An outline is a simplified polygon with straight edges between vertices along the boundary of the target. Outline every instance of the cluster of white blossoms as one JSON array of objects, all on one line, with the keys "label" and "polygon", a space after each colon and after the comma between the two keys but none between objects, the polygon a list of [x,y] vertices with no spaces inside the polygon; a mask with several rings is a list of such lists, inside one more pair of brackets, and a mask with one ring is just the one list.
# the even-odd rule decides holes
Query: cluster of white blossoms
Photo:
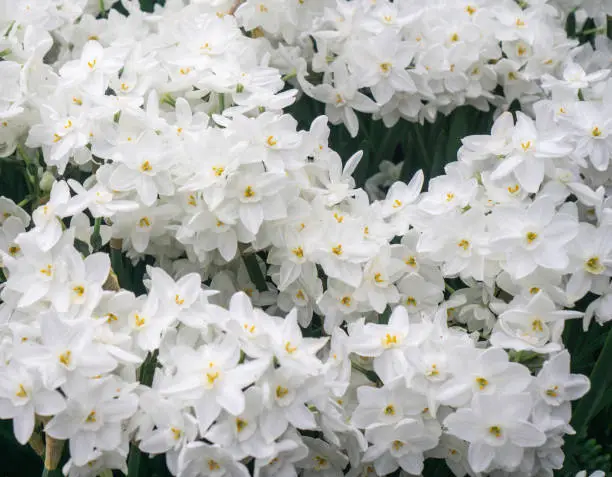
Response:
[{"label": "cluster of white blossoms", "polygon": [[[245,0],[235,13],[245,29],[261,29],[277,46],[273,62],[289,75],[294,75],[304,93],[325,104],[325,113],[333,124],[344,123],[351,135],[356,136],[359,126],[355,111],[372,114],[390,127],[402,119],[413,121],[434,121],[438,112],[446,114],[465,103],[487,112],[491,104],[506,107],[515,100],[527,105],[542,96],[541,78],[558,70],[578,42],[566,36],[564,11],[579,8],[579,18],[603,12],[602,2],[590,1],[554,2],[548,0],[521,2],[510,0],[437,0],[424,3],[418,0],[327,0],[286,2],[282,0]],[[612,2],[603,1],[612,13]]]},{"label": "cluster of white blossoms", "polygon": [[[526,6],[502,2],[439,2],[419,11],[415,2],[339,2],[316,31],[317,51],[309,62],[320,65],[325,82],[305,92],[330,91],[330,109],[305,131],[282,109],[293,103],[298,90],[286,90],[281,70],[271,65],[278,52],[265,37],[240,30],[258,27],[293,39],[291,19],[315,23],[303,9],[326,2],[297,2],[272,21],[283,2],[169,1],[151,14],[141,12],[136,1],[122,0],[129,17],[114,10],[98,12],[100,1],[4,0],[0,2],[0,134],[3,162],[22,164],[30,190],[22,205],[32,202],[32,217],[8,198],[0,198],[0,262],[4,279],[0,294],[0,418],[12,418],[16,439],[23,444],[44,433],[48,445],[68,440],[70,459],[63,469],[69,477],[95,476],[110,468],[125,471],[130,446],[150,455],[164,454],[169,471],[178,477],[385,476],[400,468],[403,474],[420,475],[426,458],[443,459],[455,475],[549,476],[563,465],[563,435],[570,433],[571,402],[589,391],[587,378],[570,373],[570,356],[560,340],[565,320],[584,316],[571,308],[588,293],[594,297],[583,322],[612,320],[612,214],[607,192],[612,176],[612,80],[608,80],[610,58],[585,47],[574,49],[545,1]],[[410,119],[469,102],[483,108],[499,78],[511,78],[521,97],[537,87],[546,96],[532,107],[534,115],[501,113],[489,135],[465,137],[458,159],[423,189],[424,173],[416,173],[409,183],[395,182],[374,201],[351,179],[362,153],[343,159],[328,146],[328,118],[353,122],[351,108],[371,108],[391,123],[399,118],[398,101],[419,101]],[[147,257],[146,294],[120,289],[110,261],[119,275],[123,253],[135,263]],[[540,355],[544,364],[534,371],[520,362],[526,351]],[[385,166],[381,184],[397,168]],[[345,19],[328,28],[340,10]],[[399,60],[402,70],[383,66]],[[372,98],[356,90],[369,86]],[[598,52],[610,47],[598,39]]]}]

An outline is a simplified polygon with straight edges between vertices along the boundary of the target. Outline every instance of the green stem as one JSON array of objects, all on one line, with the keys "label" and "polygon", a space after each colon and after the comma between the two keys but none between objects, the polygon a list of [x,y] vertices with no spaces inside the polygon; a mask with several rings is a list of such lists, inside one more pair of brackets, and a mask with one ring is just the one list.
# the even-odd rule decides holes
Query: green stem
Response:
[{"label": "green stem", "polygon": [[255,285],[258,291],[263,292],[268,290],[265,278],[260,269],[256,254],[253,253],[242,256],[247,269],[248,274],[251,280]]},{"label": "green stem", "polygon": [[91,245],[94,252],[98,251],[102,245],[102,239],[100,233],[101,217],[96,217],[94,224],[94,229],[91,238]]},{"label": "green stem", "polygon": [[364,368],[358,364],[354,362],[351,362],[351,364],[352,368],[361,373],[365,376],[371,381],[375,382],[378,386],[382,386],[383,384],[381,380],[379,378],[374,371],[371,371]]},{"label": "green stem", "polygon": [[292,72],[285,75],[281,78],[284,82],[288,81],[288,80],[296,77],[297,75],[296,71],[292,71]]},{"label": "green stem", "polygon": [[157,364],[158,349],[151,353],[150,352],[141,367],[140,372],[140,383],[146,386],[151,386],[152,384],[155,371]]},{"label": "green stem", "polygon": [[99,0],[98,5],[99,3],[99,10],[100,16],[104,18],[106,15],[106,10],[104,4],[104,0]]},{"label": "green stem", "polygon": [[219,114],[222,114],[225,109],[225,97],[224,93],[219,93],[218,97],[219,105]]},{"label": "green stem", "polygon": [[171,93],[166,93],[161,97],[160,101],[163,103],[170,105],[171,107],[175,107],[176,105],[176,100],[169,94]]},{"label": "green stem", "polygon": [[448,292],[452,294],[456,292],[456,290],[447,283],[445,281],[445,288]]},{"label": "green stem", "polygon": [[607,28],[605,27],[602,27],[598,28],[593,28],[581,31],[580,34],[584,36],[592,34],[606,34],[607,32]]},{"label": "green stem", "polygon": [[27,195],[24,199],[17,204],[18,207],[22,208],[30,202],[32,201],[33,197],[29,195]]},{"label": "green stem", "polygon": [[31,159],[26,152],[24,148],[21,144],[17,144],[17,152],[25,164],[25,176],[28,183],[28,188],[30,189],[30,193],[34,199],[38,199],[40,195],[39,181],[33,170],[35,171],[37,166]]}]

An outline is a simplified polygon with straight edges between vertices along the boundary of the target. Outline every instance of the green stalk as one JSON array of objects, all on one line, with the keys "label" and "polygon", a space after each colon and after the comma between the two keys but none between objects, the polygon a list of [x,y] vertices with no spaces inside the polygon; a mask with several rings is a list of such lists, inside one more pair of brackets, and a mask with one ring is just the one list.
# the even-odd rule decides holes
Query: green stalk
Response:
[{"label": "green stalk", "polygon": [[91,238],[91,245],[94,252],[98,251],[102,245],[102,239],[100,233],[101,217],[97,217],[99,218],[95,218],[94,229]]}]

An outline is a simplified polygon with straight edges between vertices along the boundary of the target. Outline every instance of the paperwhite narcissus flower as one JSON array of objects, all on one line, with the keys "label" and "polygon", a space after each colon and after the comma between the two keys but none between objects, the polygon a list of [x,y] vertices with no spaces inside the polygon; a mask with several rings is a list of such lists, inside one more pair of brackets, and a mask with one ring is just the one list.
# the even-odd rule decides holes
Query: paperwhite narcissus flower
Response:
[{"label": "paperwhite narcissus flower", "polygon": [[233,415],[241,414],[244,410],[245,399],[242,389],[258,379],[265,371],[269,365],[269,361],[264,359],[252,361],[244,364],[238,364],[240,357],[240,351],[235,341],[229,337],[217,343],[205,346],[196,351],[185,347],[177,347],[174,351],[174,358],[179,364],[180,373],[175,377],[174,382],[162,392],[169,396],[178,395],[193,402],[200,431],[204,434],[210,426],[216,419],[223,408]]},{"label": "paperwhite narcissus flower", "polygon": [[491,343],[496,346],[513,348],[519,350],[539,350],[549,352],[559,350],[562,346],[558,343],[565,319],[581,317],[582,312],[567,310],[559,310],[544,292],[538,292],[527,302],[517,300],[515,307],[511,306],[501,314],[491,337]]},{"label": "paperwhite narcissus flower", "polygon": [[544,364],[535,381],[537,388],[539,398],[544,400],[548,404],[552,406],[557,406],[563,402],[578,399],[588,392],[590,388],[590,383],[584,376],[575,374],[570,374],[569,368],[570,362],[570,356],[567,350],[564,350],[554,356]]},{"label": "paperwhite narcissus flower", "polygon": [[23,368],[12,365],[0,370],[1,383],[0,388],[0,416],[4,419],[13,419],[13,427],[15,436],[18,442],[23,445],[30,439],[35,425],[35,414],[42,416],[52,416],[63,411],[66,406],[64,398],[58,391],[43,388],[40,378],[35,374],[29,373]]},{"label": "paperwhite narcissus flower", "polygon": [[444,422],[448,432],[469,442],[468,461],[475,472],[484,472],[493,464],[498,464],[510,469],[517,468],[521,461],[525,448],[536,447],[543,444],[546,439],[545,435],[532,424],[527,421],[533,404],[528,394],[505,395],[495,394],[491,395],[477,394],[474,398],[471,409],[460,409],[446,418]]},{"label": "paperwhite narcissus flower", "polygon": [[138,405],[138,399],[128,384],[124,390],[120,380],[113,377],[98,379],[77,381],[69,388],[66,410],[58,414],[48,422],[45,428],[47,434],[57,439],[70,439],[70,449],[71,457],[76,465],[83,465],[96,456],[95,450],[115,450],[121,441],[121,422],[134,414]]}]

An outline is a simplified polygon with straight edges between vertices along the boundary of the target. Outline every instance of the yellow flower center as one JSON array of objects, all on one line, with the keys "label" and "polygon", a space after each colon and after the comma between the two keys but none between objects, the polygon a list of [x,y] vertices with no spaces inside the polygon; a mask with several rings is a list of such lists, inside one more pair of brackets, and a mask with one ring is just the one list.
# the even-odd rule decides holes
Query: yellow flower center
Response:
[{"label": "yellow flower center", "polygon": [[135,314],[134,317],[135,326],[139,328],[145,325],[146,321],[145,317],[142,316],[138,314]]},{"label": "yellow flower center", "polygon": [[457,243],[457,246],[467,251],[470,246],[470,242],[468,240],[464,239],[461,240],[461,241]]},{"label": "yellow flower center", "polygon": [[476,377],[476,382],[479,387],[480,390],[484,390],[488,385],[489,384],[488,380],[482,377],[478,377],[477,379]]},{"label": "yellow flower center", "polygon": [[171,427],[171,431],[175,440],[179,440],[180,439],[182,435],[182,431],[181,430],[174,427]]},{"label": "yellow flower center", "polygon": [[150,172],[152,169],[152,167],[149,161],[147,161],[149,160],[145,161],[141,164],[140,168],[142,172]]},{"label": "yellow flower center", "polygon": [[379,66],[382,73],[387,74],[389,73],[392,67],[392,64],[389,62],[384,62],[379,65]]},{"label": "yellow flower center", "polygon": [[275,392],[277,398],[280,399],[284,398],[289,392],[288,388],[286,388],[280,385],[278,385]]},{"label": "yellow flower center", "polygon": [[218,372],[210,373],[211,372],[206,373],[206,376],[208,384],[213,385],[220,375],[221,374],[217,371]]},{"label": "yellow flower center", "polygon": [[315,468],[316,470],[320,470],[328,467],[328,461],[325,457],[318,455],[314,457],[314,459],[316,463]]},{"label": "yellow flower center", "polygon": [[396,334],[390,335],[392,334],[387,333],[383,339],[382,341],[383,347],[388,348],[390,348],[398,344],[398,338]]},{"label": "yellow flower center", "polygon": [[241,432],[247,427],[248,423],[247,421],[240,418],[236,418],[235,422],[236,424],[236,429],[239,434]]},{"label": "yellow flower center", "polygon": [[289,354],[293,354],[297,349],[297,347],[291,346],[291,342],[289,341],[287,341],[284,348],[287,353]]},{"label": "yellow flower center", "polygon": [[150,219],[147,217],[142,217],[139,221],[139,226],[142,228],[146,227],[150,227],[151,225]]},{"label": "yellow flower center", "polygon": [[384,414],[388,416],[392,416],[395,415],[395,411],[396,413],[394,406],[390,404],[391,405],[386,406],[384,410]]},{"label": "yellow flower center", "polygon": [[526,152],[531,148],[532,144],[532,142],[531,141],[521,142],[521,148],[522,148],[524,152]]},{"label": "yellow flower center", "polygon": [[595,256],[587,260],[585,264],[585,268],[591,273],[595,274],[599,274],[603,272],[605,268],[601,263],[599,257]]},{"label": "yellow flower center", "polygon": [[543,322],[539,319],[535,319],[532,323],[532,331],[537,332],[543,332]]},{"label": "yellow flower center", "polygon": [[599,127],[595,126],[592,130],[591,132],[593,137],[600,137],[602,133]]},{"label": "yellow flower center", "polygon": [[59,362],[63,364],[65,366],[69,366],[71,362],[71,353],[70,349],[59,355]]},{"label": "yellow flower center", "polygon": [[491,426],[489,429],[489,433],[495,437],[498,438],[500,438],[502,434],[502,430],[499,426],[495,425],[496,426]]},{"label": "yellow flower center", "polygon": [[51,264],[48,264],[46,267],[39,270],[40,273],[49,277],[51,276],[53,272],[52,273],[53,268]]},{"label": "yellow flower center", "polygon": [[20,247],[16,245],[9,247],[8,251],[11,256],[14,256],[21,251]]},{"label": "yellow flower center", "polygon": [[85,422],[92,423],[96,422],[96,413],[95,411],[91,411],[87,417]]},{"label": "yellow flower center", "polygon": [[299,258],[303,258],[304,254],[303,250],[301,246],[295,247],[297,248],[292,249],[292,253],[297,257]]},{"label": "yellow flower center", "polygon": [[20,398],[25,398],[28,396],[27,392],[22,384],[19,384],[18,391],[16,392],[16,396]]},{"label": "yellow flower center", "polygon": [[408,306],[412,306],[416,307],[417,306],[417,302],[415,298],[412,296],[410,296],[406,298],[406,305]]},{"label": "yellow flower center", "polygon": [[545,394],[550,397],[557,397],[558,395],[558,386],[555,385],[546,390]]},{"label": "yellow flower center", "polygon": [[268,136],[266,140],[266,143],[271,147],[275,146],[277,143],[277,141],[274,136],[270,135],[272,136]]},{"label": "yellow flower center", "polygon": [[426,374],[427,377],[434,377],[439,375],[440,374],[436,364],[435,363],[431,365],[431,368]]},{"label": "yellow flower center", "polygon": [[208,467],[210,471],[218,470],[220,469],[220,465],[214,460],[213,459],[209,459],[207,462]]},{"label": "yellow flower center", "polygon": [[252,186],[247,186],[244,191],[244,197],[246,198],[250,198],[254,196],[255,194],[254,190],[253,190]]},{"label": "yellow flower center", "polygon": [[538,234],[534,232],[528,232],[526,235],[527,242],[530,244],[534,242],[538,237]]},{"label": "yellow flower center", "polygon": [[342,304],[343,305],[348,307],[350,306],[352,301],[350,296],[343,296],[340,301]]},{"label": "yellow flower center", "polygon": [[340,256],[343,254],[342,245],[340,244],[336,245],[338,246],[332,247],[332,253],[333,253],[338,256]]}]

